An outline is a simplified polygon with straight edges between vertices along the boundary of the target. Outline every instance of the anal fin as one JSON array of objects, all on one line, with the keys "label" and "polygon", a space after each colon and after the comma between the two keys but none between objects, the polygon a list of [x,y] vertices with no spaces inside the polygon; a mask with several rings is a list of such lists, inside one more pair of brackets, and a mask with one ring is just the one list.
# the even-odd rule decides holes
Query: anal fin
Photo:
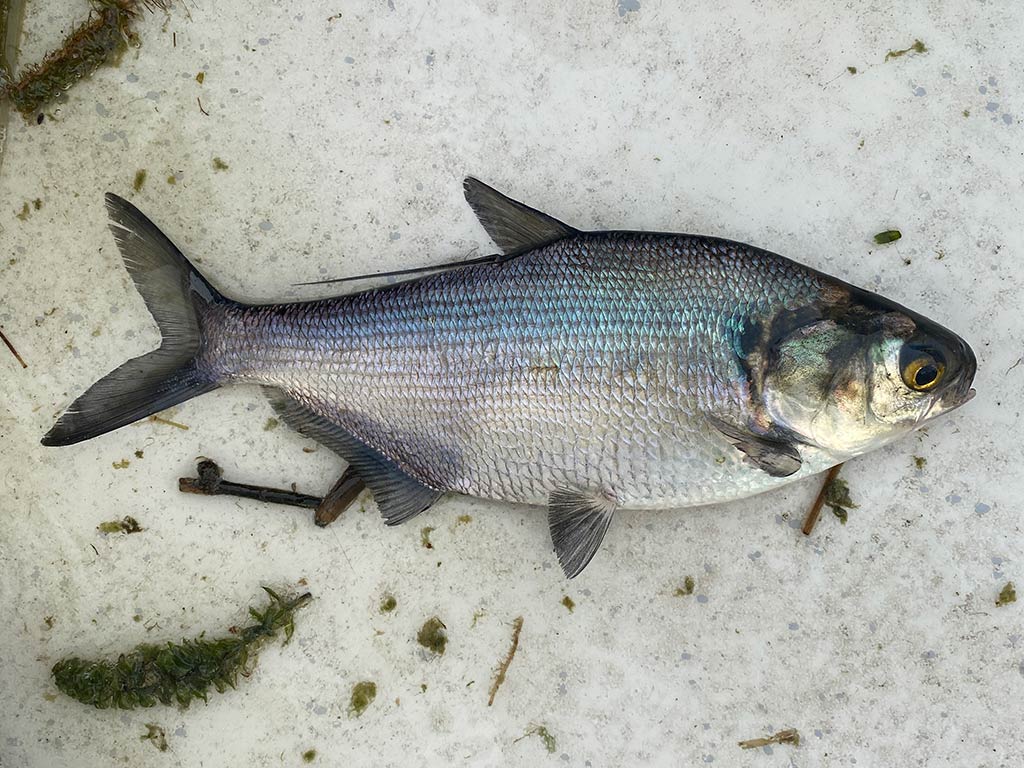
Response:
[{"label": "anal fin", "polygon": [[272,406],[285,423],[302,434],[321,443],[349,462],[352,474],[370,488],[383,518],[388,525],[397,525],[415,516],[429,507],[442,495],[443,491],[429,487],[409,474],[394,461],[375,450],[344,429],[280,390],[267,389],[267,394]]},{"label": "anal fin", "polygon": [[599,547],[610,524],[615,508],[615,502],[601,493],[564,488],[553,491],[549,497],[549,528],[555,552],[566,576],[571,579],[580,573],[591,560]]}]

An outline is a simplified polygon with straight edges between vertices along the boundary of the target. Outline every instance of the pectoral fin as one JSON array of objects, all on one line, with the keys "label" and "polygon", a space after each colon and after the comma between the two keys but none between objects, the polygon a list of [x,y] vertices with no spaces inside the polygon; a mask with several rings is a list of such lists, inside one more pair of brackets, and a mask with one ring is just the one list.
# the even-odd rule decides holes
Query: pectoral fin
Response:
[{"label": "pectoral fin", "polygon": [[367,445],[341,427],[279,390],[267,389],[268,398],[275,410],[290,427],[323,444],[349,462],[353,475],[370,487],[381,514],[389,526],[404,522],[428,508],[442,495],[442,491],[430,487],[413,477],[395,462]]},{"label": "pectoral fin", "polygon": [[615,508],[615,502],[600,493],[575,489],[557,489],[549,495],[549,528],[555,552],[566,576],[572,578],[579,574],[591,560],[599,547],[610,524]]},{"label": "pectoral fin", "polygon": [[747,461],[773,477],[787,477],[797,472],[802,467],[802,458],[797,448],[790,443],[761,436],[718,419],[710,419],[713,426],[739,450],[745,454]]}]

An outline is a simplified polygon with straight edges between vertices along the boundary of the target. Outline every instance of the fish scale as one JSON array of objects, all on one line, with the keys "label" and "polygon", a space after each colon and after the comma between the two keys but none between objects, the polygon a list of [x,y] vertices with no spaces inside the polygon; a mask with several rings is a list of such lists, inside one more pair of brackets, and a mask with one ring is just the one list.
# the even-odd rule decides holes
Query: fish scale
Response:
[{"label": "fish scale", "polygon": [[715,239],[634,233],[580,234],[499,265],[480,265],[366,292],[311,303],[228,308],[210,334],[230,343],[207,362],[221,377],[279,388],[405,467],[428,487],[487,498],[538,504],[561,485],[606,490],[623,506],[642,508],[702,504],[754,493],[781,482],[733,458],[725,468],[721,458],[735,453],[721,435],[707,426],[704,412],[731,414],[741,410],[730,327],[821,290],[815,275],[793,263],[767,270],[765,257],[757,250]]}]

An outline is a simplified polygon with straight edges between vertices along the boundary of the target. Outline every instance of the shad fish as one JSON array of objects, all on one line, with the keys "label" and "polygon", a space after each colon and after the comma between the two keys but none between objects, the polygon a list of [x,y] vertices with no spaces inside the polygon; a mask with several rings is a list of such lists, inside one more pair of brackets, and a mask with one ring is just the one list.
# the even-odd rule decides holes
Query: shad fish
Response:
[{"label": "shad fish", "polygon": [[209,284],[165,235],[133,205],[111,193],[105,198],[112,229],[127,269],[162,332],[160,348],[123,364],[79,397],[43,439],[45,445],[67,445],[90,439],[229,383],[261,383],[278,415],[291,427],[329,447],[348,462],[347,473],[368,485],[388,525],[416,516],[448,492],[547,507],[553,547],[567,576],[575,576],[590,562],[618,508],[653,509],[695,506],[749,496],[815,473],[885,444],[970,400],[977,359],[962,337],[889,300],[767,251],[719,238],[667,233],[577,230],[469,178],[464,185],[467,200],[502,253],[399,283],[324,300],[252,306],[227,298]]}]

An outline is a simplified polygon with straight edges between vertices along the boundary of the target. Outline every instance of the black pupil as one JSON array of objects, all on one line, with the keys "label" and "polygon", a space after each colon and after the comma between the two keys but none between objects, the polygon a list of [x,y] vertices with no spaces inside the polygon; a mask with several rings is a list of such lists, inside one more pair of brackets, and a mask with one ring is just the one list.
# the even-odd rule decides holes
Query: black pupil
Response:
[{"label": "black pupil", "polygon": [[937,377],[938,373],[937,367],[930,363],[919,368],[914,377],[915,384],[920,387],[927,386],[934,382]]}]

